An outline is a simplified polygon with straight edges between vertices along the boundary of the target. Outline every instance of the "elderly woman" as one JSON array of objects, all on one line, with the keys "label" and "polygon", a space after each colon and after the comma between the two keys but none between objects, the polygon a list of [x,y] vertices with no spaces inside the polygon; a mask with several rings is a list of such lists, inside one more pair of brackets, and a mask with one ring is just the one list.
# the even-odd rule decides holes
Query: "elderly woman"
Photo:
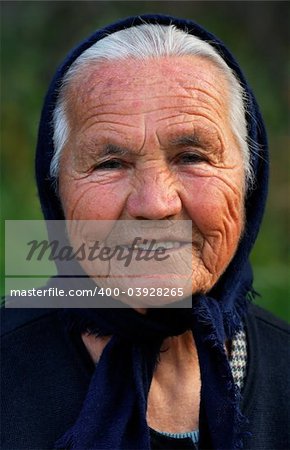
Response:
[{"label": "elderly woman", "polygon": [[[132,17],[97,32],[70,53],[57,72],[48,92],[41,120],[36,161],[36,172],[40,199],[45,220],[128,221],[133,225],[143,223],[165,226],[190,221],[192,228],[186,242],[179,236],[166,237],[165,253],[172,255],[176,268],[184,259],[184,248],[190,242],[191,277],[190,282],[191,309],[176,307],[177,298],[163,299],[156,308],[143,307],[59,310],[8,310],[4,313],[3,388],[3,449],[197,449],[231,449],[235,448],[264,449],[289,448],[287,428],[286,326],[266,312],[251,305],[252,276],[248,258],[260,226],[267,190],[267,145],[264,127],[256,102],[234,58],[217,38],[192,22],[164,16]],[[51,280],[49,286],[61,285],[72,287],[96,284],[92,278],[82,279]],[[147,287],[154,284],[154,276],[146,276]],[[157,282],[163,287],[169,283],[160,276]],[[132,276],[132,286],[137,290],[137,283]],[[176,308],[165,308],[174,301]]]}]

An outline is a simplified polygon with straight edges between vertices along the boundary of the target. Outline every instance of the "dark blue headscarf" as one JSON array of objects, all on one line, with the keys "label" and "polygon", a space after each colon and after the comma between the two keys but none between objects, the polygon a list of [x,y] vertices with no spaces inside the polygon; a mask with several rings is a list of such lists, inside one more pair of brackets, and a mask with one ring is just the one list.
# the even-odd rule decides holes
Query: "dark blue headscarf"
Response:
[{"label": "dark blue headscarf", "polygon": [[244,316],[247,312],[248,297],[252,290],[252,273],[248,258],[260,227],[267,194],[268,168],[267,140],[263,122],[255,99],[236,61],[222,42],[194,22],[161,15],[144,15],[123,20],[96,32],[70,53],[56,73],[47,93],[40,124],[36,160],[36,173],[39,195],[44,216],[48,220],[64,219],[63,212],[49,175],[50,164],[54,150],[52,136],[52,116],[63,77],[75,59],[89,47],[106,36],[119,30],[146,23],[170,24],[211,44],[237,76],[246,92],[248,98],[246,116],[249,141],[255,144],[255,150],[251,155],[251,163],[256,179],[255,186],[246,197],[246,221],[245,230],[234,258],[214,288],[206,295],[194,295],[192,310],[152,309],[144,316],[130,309],[103,309],[71,310],[64,315],[64,320],[80,333],[88,329],[99,335],[113,335],[102,355],[94,374],[81,411],[74,424],[56,444],[56,448],[91,449],[150,449],[150,435],[146,420],[147,397],[162,342],[166,337],[179,335],[192,329],[198,352],[201,376],[201,395],[199,425],[200,437],[199,447],[203,449],[232,449],[242,447],[243,420],[239,407],[239,394],[234,384],[224,346],[225,341],[231,338],[241,328]]}]

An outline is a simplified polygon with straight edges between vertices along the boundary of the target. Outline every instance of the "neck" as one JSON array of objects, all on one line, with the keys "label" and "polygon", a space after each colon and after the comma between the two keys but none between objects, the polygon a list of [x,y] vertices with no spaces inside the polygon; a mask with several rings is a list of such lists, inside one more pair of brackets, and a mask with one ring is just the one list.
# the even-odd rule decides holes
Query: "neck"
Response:
[{"label": "neck", "polygon": [[[157,430],[175,433],[192,431],[198,428],[199,407],[200,395],[200,372],[197,352],[192,333],[189,331],[181,335],[174,337],[170,337],[164,340],[161,349],[159,362],[154,373],[148,396],[147,419],[148,425]],[[109,341],[110,337],[97,337],[83,333],[82,337],[83,341],[93,361],[97,363],[105,347]]]},{"label": "neck", "polygon": [[176,433],[192,431],[198,428],[199,405],[200,397],[200,373],[197,352],[194,340],[190,331],[176,337],[167,338],[163,343],[160,355],[160,360],[153,377],[149,393],[148,399],[147,420],[149,425],[156,430]]}]

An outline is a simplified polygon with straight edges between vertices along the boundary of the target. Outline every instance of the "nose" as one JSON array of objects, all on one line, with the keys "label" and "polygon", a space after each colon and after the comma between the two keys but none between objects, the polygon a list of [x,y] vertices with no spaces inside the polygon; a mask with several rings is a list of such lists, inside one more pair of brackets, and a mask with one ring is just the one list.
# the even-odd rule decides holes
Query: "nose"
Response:
[{"label": "nose", "polygon": [[127,212],[133,219],[147,219],[154,220],[167,219],[180,213],[182,209],[182,203],[178,192],[176,180],[169,170],[158,168],[155,169],[149,168],[139,173],[135,183],[133,183],[133,188],[127,199]]}]

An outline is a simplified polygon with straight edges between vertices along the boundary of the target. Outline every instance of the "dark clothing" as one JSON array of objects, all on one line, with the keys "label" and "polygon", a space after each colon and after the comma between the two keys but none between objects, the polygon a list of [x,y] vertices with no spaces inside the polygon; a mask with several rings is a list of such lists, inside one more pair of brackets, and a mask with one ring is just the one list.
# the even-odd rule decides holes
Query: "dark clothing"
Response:
[{"label": "dark clothing", "polygon": [[[2,440],[1,449],[28,450],[52,449],[56,440],[75,422],[87,392],[94,366],[80,338],[75,335],[68,335],[59,319],[60,310],[39,310],[7,309],[2,311],[2,365],[1,369],[2,417]],[[253,434],[253,439],[249,436],[244,444],[246,449],[274,450],[290,448],[289,433],[289,355],[290,343],[288,326],[257,306],[252,306],[246,319],[246,330],[248,341],[248,371],[242,401],[242,412],[249,420],[248,431]],[[160,436],[152,432],[151,437],[152,449],[172,449],[195,448],[189,439],[179,440]]]}]

